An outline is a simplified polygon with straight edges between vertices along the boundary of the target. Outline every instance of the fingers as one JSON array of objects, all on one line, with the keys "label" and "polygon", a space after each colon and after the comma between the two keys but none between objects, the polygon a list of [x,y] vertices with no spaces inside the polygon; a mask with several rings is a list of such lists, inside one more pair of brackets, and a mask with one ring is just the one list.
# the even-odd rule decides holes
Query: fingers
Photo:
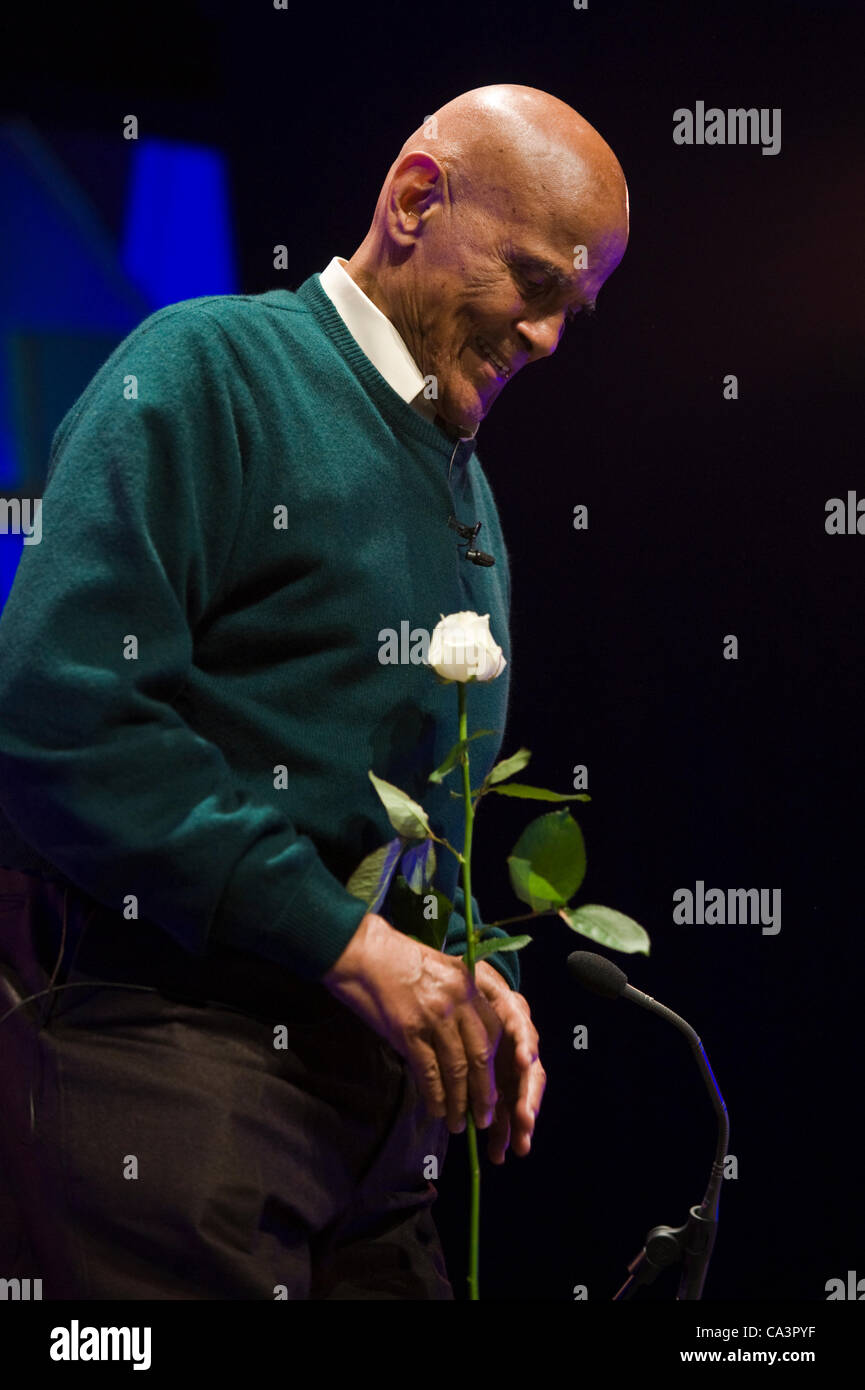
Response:
[{"label": "fingers", "polygon": [[463,1034],[460,1026],[453,1017],[440,1023],[434,1038],[434,1045],[442,1077],[446,1099],[446,1116],[450,1132],[457,1132],[464,1125],[465,1119],[470,1068]]},{"label": "fingers", "polygon": [[[494,1015],[487,1020],[473,1004],[461,1009],[459,1014],[461,1034],[467,1063],[468,1085],[468,1102],[471,1106],[474,1119],[478,1128],[486,1128],[492,1123],[498,1098],[495,1075],[495,1057],[501,1029]],[[483,1003],[475,999],[474,1004]]]},{"label": "fingers", "polygon": [[546,1074],[538,1056],[539,1039],[526,1002],[521,996],[512,993],[500,997],[498,1004],[504,1024],[504,1037],[497,1053],[496,1072],[499,1090],[507,1108],[508,1132],[504,1135],[504,1125],[494,1125],[488,1139],[488,1153],[492,1162],[503,1162],[508,1145],[520,1157],[528,1154],[546,1083]]},{"label": "fingers", "polygon": [[539,1040],[527,1001],[518,993],[478,978],[477,987],[458,1003],[451,995],[452,1012],[428,1026],[409,1057],[430,1116],[446,1119],[451,1133],[463,1132],[468,1105],[479,1129],[488,1129],[487,1153],[492,1163],[503,1164],[509,1147],[518,1157],[528,1155],[547,1079],[538,1055]]},{"label": "fingers", "polygon": [[462,1132],[469,1105],[477,1127],[486,1129],[492,1121],[498,1097],[495,1073],[496,1050],[502,1030],[499,1020],[485,1002],[476,997],[458,1006],[449,1016],[436,1019],[434,1024],[412,1038],[407,1037],[404,1052],[410,1064],[428,1112],[434,1118],[446,1118],[451,1133]]},{"label": "fingers", "polygon": [[546,1073],[537,1057],[531,1066],[520,1071],[518,1089],[516,1099],[511,1108],[512,1148],[519,1156],[524,1156],[529,1152],[536,1119],[546,1083]]},{"label": "fingers", "polygon": [[439,1061],[435,1051],[428,1042],[417,1038],[413,1040],[407,1039],[404,1053],[412,1070],[419,1090],[430,1116],[437,1119],[444,1118],[447,1114],[447,1098],[442,1079]]},{"label": "fingers", "polygon": [[487,1155],[493,1163],[501,1164],[505,1162],[506,1152],[511,1140],[510,1106],[505,1096],[500,1095],[496,1108],[495,1118],[488,1132],[487,1145]]},{"label": "fingers", "polygon": [[536,1116],[540,1108],[547,1081],[546,1073],[539,1060],[536,1058],[531,1070],[529,1083],[527,1089],[527,1103],[532,1115]]}]

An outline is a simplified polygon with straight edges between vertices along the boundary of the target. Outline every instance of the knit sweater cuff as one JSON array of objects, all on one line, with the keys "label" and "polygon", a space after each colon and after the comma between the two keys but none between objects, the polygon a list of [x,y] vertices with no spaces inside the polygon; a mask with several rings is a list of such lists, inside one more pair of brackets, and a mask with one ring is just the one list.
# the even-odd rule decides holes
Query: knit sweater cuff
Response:
[{"label": "knit sweater cuff", "polygon": [[253,952],[293,971],[304,979],[317,982],[327,973],[345,949],[368,911],[366,904],[350,894],[321,861],[315,861],[287,903],[278,899],[272,902],[256,898],[255,911],[242,920],[235,915],[228,925],[215,923],[211,936],[222,944]]}]

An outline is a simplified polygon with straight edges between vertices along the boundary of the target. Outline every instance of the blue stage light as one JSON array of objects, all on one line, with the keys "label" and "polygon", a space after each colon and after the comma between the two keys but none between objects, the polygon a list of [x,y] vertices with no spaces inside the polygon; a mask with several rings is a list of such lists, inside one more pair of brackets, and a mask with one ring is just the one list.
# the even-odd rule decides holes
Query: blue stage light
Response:
[{"label": "blue stage light", "polygon": [[135,147],[130,182],[126,229],[122,260],[127,273],[156,309],[183,299],[212,294],[236,293],[225,159],[213,149],[144,138]]}]

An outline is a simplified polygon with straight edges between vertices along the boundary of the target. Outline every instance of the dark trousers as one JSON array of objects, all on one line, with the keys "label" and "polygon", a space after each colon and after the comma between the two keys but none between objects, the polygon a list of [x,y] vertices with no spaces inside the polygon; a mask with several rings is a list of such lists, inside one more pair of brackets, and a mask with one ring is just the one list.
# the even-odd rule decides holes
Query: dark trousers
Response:
[{"label": "dark trousers", "polygon": [[[454,1299],[431,1211],[449,1136],[445,1122],[429,1119],[410,1071],[401,1056],[321,987],[235,951],[195,960],[154,927],[123,920],[77,890],[28,874],[0,868],[0,1019],[0,1067],[0,1278],[41,1279],[43,1299]],[[15,1008],[26,996],[48,989],[63,939],[63,961],[50,994]]]}]

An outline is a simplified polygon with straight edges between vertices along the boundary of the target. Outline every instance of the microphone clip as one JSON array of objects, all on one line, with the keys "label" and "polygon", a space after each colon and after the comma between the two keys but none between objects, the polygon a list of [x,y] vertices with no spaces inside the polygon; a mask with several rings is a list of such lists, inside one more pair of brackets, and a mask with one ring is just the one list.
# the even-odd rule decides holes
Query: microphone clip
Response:
[{"label": "microphone clip", "polygon": [[465,551],[465,558],[475,564],[487,567],[494,565],[496,561],[492,555],[474,548],[474,543],[483,523],[479,521],[473,524],[460,523],[453,514],[448,517],[448,525],[459,534],[462,539],[469,543]]}]

